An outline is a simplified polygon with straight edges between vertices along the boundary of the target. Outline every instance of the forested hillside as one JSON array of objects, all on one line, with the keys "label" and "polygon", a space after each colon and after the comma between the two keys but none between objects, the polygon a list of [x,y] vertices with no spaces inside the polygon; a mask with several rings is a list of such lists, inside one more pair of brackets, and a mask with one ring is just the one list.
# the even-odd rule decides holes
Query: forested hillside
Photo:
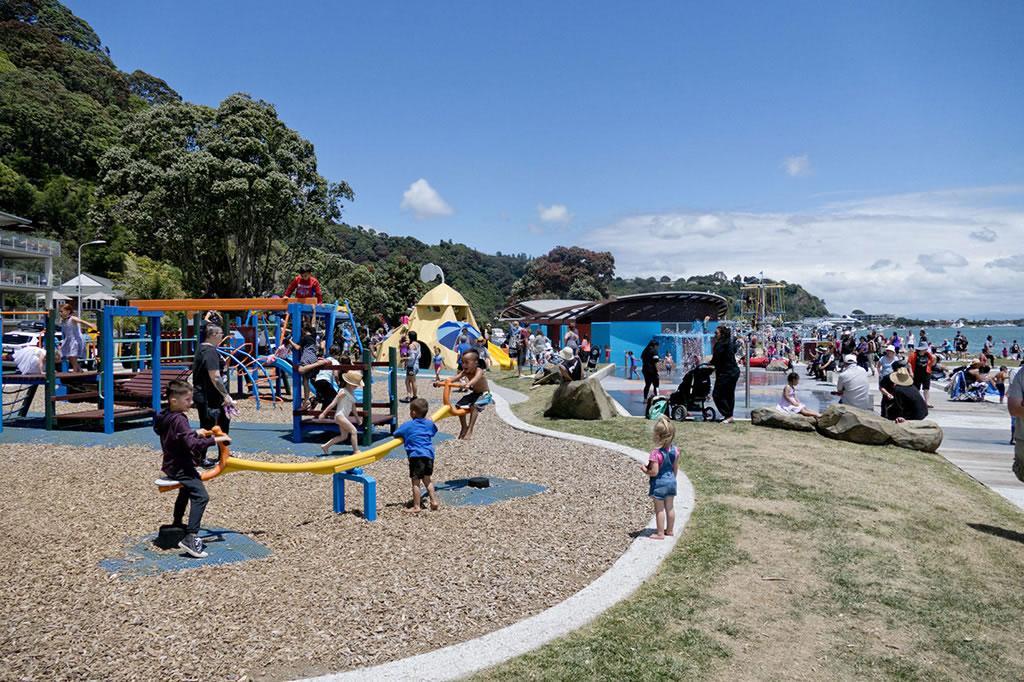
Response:
[{"label": "forested hillside", "polygon": [[[730,279],[720,272],[712,275],[701,275],[673,280],[665,276],[658,279],[652,277],[627,279],[615,278],[611,283],[610,289],[613,294],[620,295],[657,291],[675,291],[682,290],[705,291],[721,295],[728,299],[730,316],[735,316],[738,301],[742,300],[741,287],[745,284],[752,284],[760,281],[754,277],[737,275]],[[785,319],[790,320],[798,320],[805,317],[827,316],[829,314],[824,301],[805,290],[801,285],[782,281],[785,307]],[[774,283],[773,279],[765,282]]]},{"label": "forested hillside", "polygon": [[526,256],[490,256],[451,242],[428,246],[417,240],[353,228],[341,223],[343,203],[356,197],[345,181],[332,182],[318,175],[314,146],[279,120],[273,105],[241,93],[230,95],[216,108],[187,103],[164,80],[143,72],[121,73],[93,28],[55,0],[2,1],[0,9],[0,209],[31,219],[38,233],[62,241],[65,256],[56,265],[60,277],[73,276],[75,251],[80,243],[97,238],[108,240],[106,247],[84,250],[84,269],[116,280],[136,296],[162,295],[169,291],[198,296],[260,295],[281,289],[302,261],[314,263],[330,297],[350,298],[358,307],[396,317],[424,290],[416,278],[420,265],[432,260],[443,267],[449,282],[461,290],[480,315],[488,316],[504,305],[512,283],[525,271]]},{"label": "forested hillside", "polygon": [[[84,270],[114,279],[132,297],[207,296],[258,296],[281,291],[300,264],[312,264],[328,298],[348,298],[362,315],[398,317],[428,288],[417,277],[421,265],[431,261],[443,267],[447,282],[463,293],[481,320],[489,319],[510,301],[537,298],[601,298],[609,295],[682,288],[709,289],[735,300],[740,281],[706,277],[672,281],[614,278],[613,254],[559,246],[540,258],[506,254],[488,255],[452,241],[433,244],[344,224],[344,205],[356,199],[356,191],[343,180],[321,177],[313,144],[279,120],[274,105],[244,93],[227,94],[217,107],[189,103],[161,78],[143,72],[123,73],[91,26],[55,0],[0,0],[0,209],[31,219],[38,234],[60,240],[65,254],[55,265],[60,278],[73,276],[76,247],[91,239],[105,239],[106,246],[84,250]],[[791,283],[786,292],[791,316],[825,314],[824,303]]]}]

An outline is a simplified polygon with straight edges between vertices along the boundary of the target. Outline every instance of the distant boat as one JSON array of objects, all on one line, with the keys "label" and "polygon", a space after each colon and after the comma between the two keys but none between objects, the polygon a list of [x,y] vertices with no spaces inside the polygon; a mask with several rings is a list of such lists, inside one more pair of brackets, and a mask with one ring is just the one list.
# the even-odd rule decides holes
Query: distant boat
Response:
[{"label": "distant boat", "polygon": [[952,328],[957,329],[961,329],[965,327],[966,326],[963,320],[961,319],[962,320],[957,320],[952,326]]}]

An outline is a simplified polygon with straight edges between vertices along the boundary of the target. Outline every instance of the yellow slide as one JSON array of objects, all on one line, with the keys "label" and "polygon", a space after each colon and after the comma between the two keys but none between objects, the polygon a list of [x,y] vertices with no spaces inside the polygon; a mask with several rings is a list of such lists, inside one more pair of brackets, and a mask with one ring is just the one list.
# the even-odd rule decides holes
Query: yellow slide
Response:
[{"label": "yellow slide", "polygon": [[498,363],[501,369],[506,370],[512,369],[512,362],[507,353],[496,345],[488,341],[488,352],[491,358]]}]

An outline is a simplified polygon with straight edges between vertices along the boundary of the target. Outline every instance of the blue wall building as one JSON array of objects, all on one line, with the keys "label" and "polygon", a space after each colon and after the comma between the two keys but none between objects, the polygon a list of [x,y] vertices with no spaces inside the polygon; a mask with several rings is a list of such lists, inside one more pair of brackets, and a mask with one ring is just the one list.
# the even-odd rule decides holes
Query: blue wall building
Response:
[{"label": "blue wall building", "polygon": [[726,317],[728,300],[717,294],[686,291],[665,291],[631,295],[595,302],[573,301],[559,308],[554,301],[526,301],[507,308],[502,315],[502,319],[521,319],[535,327],[541,326],[557,348],[570,323],[575,323],[581,336],[589,338],[592,345],[610,348],[612,361],[622,367],[627,352],[632,351],[639,361],[640,353],[653,337],[659,341],[661,353],[671,352],[676,363],[693,360],[684,356],[699,353],[708,356],[711,352],[710,340],[720,320]]}]

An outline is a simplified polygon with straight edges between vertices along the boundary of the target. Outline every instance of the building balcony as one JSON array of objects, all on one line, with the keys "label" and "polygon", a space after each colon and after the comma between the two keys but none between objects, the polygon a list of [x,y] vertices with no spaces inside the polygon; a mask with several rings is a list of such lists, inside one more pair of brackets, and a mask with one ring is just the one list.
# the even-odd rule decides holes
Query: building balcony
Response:
[{"label": "building balcony", "polygon": [[55,258],[61,255],[61,246],[59,242],[53,240],[11,232],[4,230],[0,230],[0,251],[10,255],[25,257]]},{"label": "building balcony", "polygon": [[15,289],[22,289],[28,291],[44,291],[52,288],[54,285],[45,273],[39,273],[29,272],[12,268],[0,267],[0,289],[10,290]]}]

